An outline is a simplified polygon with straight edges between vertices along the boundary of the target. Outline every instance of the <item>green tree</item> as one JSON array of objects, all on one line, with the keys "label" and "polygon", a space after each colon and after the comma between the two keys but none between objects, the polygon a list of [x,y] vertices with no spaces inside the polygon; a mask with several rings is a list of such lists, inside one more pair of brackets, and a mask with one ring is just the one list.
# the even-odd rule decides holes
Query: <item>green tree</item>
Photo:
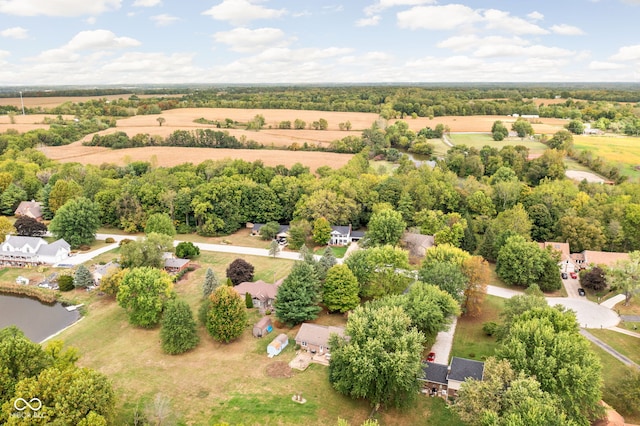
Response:
[{"label": "green tree", "polygon": [[203,285],[203,298],[207,298],[216,288],[220,286],[219,281],[215,273],[211,268],[207,268],[205,275],[205,279]]},{"label": "green tree", "polygon": [[3,216],[1,217],[0,218],[0,242],[3,242],[8,234],[16,233],[15,232],[16,230],[13,225],[9,219]]},{"label": "green tree", "polygon": [[120,285],[116,298],[119,305],[127,311],[129,318],[129,322],[133,325],[141,327],[148,328],[155,326],[160,320],[161,315],[167,301],[173,297],[173,283],[171,277],[164,271],[149,267],[138,267],[130,270],[124,277]]},{"label": "green tree", "polygon": [[508,135],[509,131],[508,130],[504,125],[502,121],[498,120],[493,123],[491,131],[493,139],[493,140],[497,141],[501,141],[505,139]]},{"label": "green tree", "polygon": [[144,230],[145,234],[156,233],[165,235],[169,236],[173,238],[176,234],[176,230],[173,221],[169,215],[165,213],[157,213],[150,215],[146,222],[146,225]]},{"label": "green tree", "polygon": [[79,197],[82,193],[82,186],[73,180],[59,179],[55,183],[51,189],[48,199],[48,207],[51,212],[55,214],[59,208],[60,208],[69,200]]},{"label": "green tree", "polygon": [[573,137],[572,133],[566,130],[561,130],[556,132],[553,136],[547,143],[550,148],[555,149],[569,151],[573,148]]},{"label": "green tree", "polygon": [[394,246],[398,244],[406,228],[406,224],[402,217],[401,213],[394,210],[389,210],[387,209],[373,214],[369,222],[366,234],[368,241],[375,245],[390,245]]},{"label": "green tree", "polygon": [[265,224],[260,228],[259,233],[261,239],[266,240],[271,240],[275,238],[278,233],[280,228],[280,223],[272,221]]},{"label": "green tree", "polygon": [[626,367],[621,379],[611,384],[606,385],[604,393],[608,395],[607,399],[616,410],[621,414],[625,416],[636,416],[640,415],[640,371],[636,368],[630,367]]},{"label": "green tree", "polygon": [[391,294],[401,294],[415,278],[409,274],[409,265],[408,252],[399,248],[390,246],[381,246],[355,251],[344,262],[356,277],[360,288],[359,296],[365,298],[377,298]]},{"label": "green tree", "polygon": [[330,224],[328,220],[323,217],[320,217],[313,222],[312,238],[314,242],[320,245],[326,245],[330,241],[332,229]]},{"label": "green tree", "polygon": [[[37,424],[92,425],[105,425],[113,421],[115,413],[115,395],[110,380],[103,374],[87,368],[72,367],[68,368],[51,367],[34,376],[23,379],[16,385],[13,397],[2,405],[2,415],[0,421],[4,420],[10,425],[34,424],[29,421],[36,419]],[[22,412],[23,416],[29,414],[28,419],[12,415],[16,413],[13,402],[19,397],[29,401],[35,394],[43,406],[36,412],[28,408]],[[86,419],[93,419],[90,424]]]},{"label": "green tree", "polygon": [[11,183],[2,193],[0,196],[0,213],[8,216],[13,215],[20,202],[27,200],[28,196],[26,192],[20,187],[13,183]]},{"label": "green tree", "polygon": [[338,311],[342,313],[352,310],[359,305],[360,299],[358,296],[359,288],[357,279],[346,265],[334,265],[327,272],[323,287],[323,302],[329,311],[333,312]]},{"label": "green tree", "polygon": [[623,292],[625,296],[625,305],[628,305],[633,295],[639,291],[640,291],[640,251],[636,251],[629,253],[629,259],[616,262],[614,266],[610,268],[607,274],[607,278],[610,283],[612,288]]},{"label": "green tree", "polygon": [[248,262],[243,259],[239,258],[232,261],[229,265],[226,270],[226,275],[231,281],[234,287],[235,286],[243,282],[248,282],[253,281],[254,275],[254,266]]},{"label": "green tree", "polygon": [[420,385],[418,378],[423,375],[421,362],[422,346],[425,340],[424,335],[411,327],[411,318],[399,307],[384,307],[359,306],[349,316],[345,332],[347,339],[334,334],[330,338],[332,358],[329,368],[329,381],[338,392],[356,398],[366,398],[376,411],[382,406],[406,406],[412,403],[419,394]]},{"label": "green tree", "polygon": [[193,243],[189,242],[181,241],[183,242],[178,243],[175,249],[177,258],[181,258],[192,259],[200,255],[200,248]]},{"label": "green tree", "polygon": [[23,379],[36,376],[42,371],[51,365],[51,360],[40,345],[29,340],[22,331],[15,326],[0,329],[0,401],[8,401],[14,394],[16,384]]},{"label": "green tree", "polygon": [[21,216],[17,218],[14,224],[16,234],[20,236],[42,237],[46,234],[48,230],[47,226],[43,223],[33,218],[26,216]]},{"label": "green tree", "polygon": [[502,246],[508,237],[516,234],[523,236],[525,240],[530,241],[531,235],[532,224],[527,212],[521,204],[517,205],[500,213],[490,222],[485,232],[483,240],[478,250],[479,254],[489,261],[495,261]]},{"label": "green tree", "polygon": [[58,209],[55,216],[49,225],[49,229],[56,238],[63,239],[69,243],[72,247],[77,247],[84,244],[89,244],[94,241],[96,232],[100,225],[99,210],[97,204],[84,197],[78,197],[70,200]]},{"label": "green tree", "polygon": [[316,270],[318,277],[320,281],[324,281],[326,277],[328,270],[338,263],[331,247],[326,247],[322,255],[318,261],[315,265]]},{"label": "green tree", "polygon": [[558,271],[557,262],[549,251],[540,248],[537,243],[531,242],[527,242],[521,235],[515,235],[508,238],[499,253],[496,265],[496,273],[508,284],[527,287],[534,283],[539,285],[542,290],[547,291],[555,290],[559,289],[562,285]]},{"label": "green tree", "polygon": [[289,235],[288,239],[288,244],[291,249],[296,250],[300,249],[306,242],[308,237],[311,233],[311,226],[306,220],[301,220],[293,223],[289,229],[288,233]]},{"label": "green tree", "polygon": [[100,282],[100,291],[101,291],[110,296],[115,297],[117,294],[121,283],[125,276],[129,271],[129,269],[122,269],[113,271],[102,278]]},{"label": "green tree", "polygon": [[276,258],[280,252],[281,248],[279,243],[275,240],[272,240],[269,246],[269,255],[274,258]]},{"label": "green tree", "polygon": [[74,275],[74,281],[73,283],[75,288],[85,288],[94,285],[95,281],[91,273],[86,266],[81,264],[78,267]]},{"label": "green tree", "polygon": [[207,315],[206,328],[209,333],[216,341],[228,343],[240,337],[246,328],[247,320],[247,314],[244,302],[236,291],[232,287],[226,286],[222,286],[217,288],[209,297],[210,303],[209,310]]},{"label": "green tree", "polygon": [[602,228],[596,219],[587,219],[575,216],[564,216],[559,220],[557,225],[560,241],[565,241],[569,243],[572,251],[579,252],[586,250],[600,250],[604,245],[606,241]]},{"label": "green tree", "polygon": [[431,248],[427,251],[422,263],[421,269],[427,269],[436,263],[450,263],[458,266],[462,266],[465,260],[471,256],[469,253],[461,249],[448,244],[444,244]]},{"label": "green tree", "polygon": [[583,120],[575,119],[573,120],[572,120],[565,126],[568,131],[574,134],[579,135],[583,134],[584,132],[585,127],[582,121]]},{"label": "green tree", "polygon": [[277,319],[291,327],[302,322],[312,320],[316,318],[321,310],[319,304],[321,300],[321,286],[314,267],[308,263],[302,262],[297,262],[293,267],[290,273],[278,289],[276,298],[274,304]]},{"label": "green tree", "polygon": [[531,136],[535,133],[533,128],[530,122],[523,118],[519,118],[512,124],[511,129],[517,133],[518,137],[523,138],[527,136]]},{"label": "green tree", "polygon": [[248,292],[246,293],[245,294],[245,305],[247,309],[251,309],[254,308],[253,300],[252,295]]},{"label": "green tree", "polygon": [[467,286],[468,277],[463,273],[461,265],[449,262],[436,261],[436,262],[427,263],[420,269],[419,274],[420,280],[425,283],[434,285],[450,294],[456,301],[461,302],[464,300],[464,292]]},{"label": "green tree", "polygon": [[189,304],[182,300],[178,299],[167,302],[163,316],[160,334],[162,344],[162,348],[165,353],[174,355],[183,353],[197,346],[199,339],[196,328],[196,324]]},{"label": "green tree", "polygon": [[160,269],[164,267],[164,253],[169,252],[173,250],[173,240],[171,236],[155,233],[151,233],[145,237],[121,246],[120,251],[120,262],[123,267],[128,268],[151,267]]},{"label": "green tree", "polygon": [[58,284],[60,291],[66,292],[69,291],[73,290],[75,288],[73,284],[75,278],[71,275],[66,275],[66,274],[58,277]]},{"label": "green tree", "polygon": [[421,282],[417,282],[412,285],[407,293],[401,296],[395,296],[379,301],[383,304],[393,302],[393,298],[400,301],[400,305],[411,319],[412,323],[419,331],[429,338],[434,338],[438,332],[446,330],[449,326],[453,317],[460,315],[460,307],[456,300],[448,293],[435,286]]},{"label": "green tree", "polygon": [[540,389],[553,395],[558,398],[569,419],[585,426],[600,416],[603,410],[599,403],[601,399],[601,367],[597,355],[592,351],[589,341],[579,334],[579,328],[575,315],[572,311],[565,311],[560,307],[546,307],[528,310],[513,320],[501,347],[497,352],[498,359],[508,359],[514,370],[535,378],[540,384]]}]

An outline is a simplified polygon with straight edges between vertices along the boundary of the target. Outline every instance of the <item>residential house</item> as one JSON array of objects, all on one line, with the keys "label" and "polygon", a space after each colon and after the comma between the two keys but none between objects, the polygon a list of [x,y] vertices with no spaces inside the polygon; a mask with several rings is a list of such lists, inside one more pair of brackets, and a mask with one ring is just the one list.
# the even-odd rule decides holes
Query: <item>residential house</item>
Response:
[{"label": "residential house", "polygon": [[313,354],[326,355],[330,352],[329,339],[332,334],[337,334],[340,336],[344,337],[344,327],[326,326],[307,323],[303,323],[295,338],[296,344],[300,345],[300,348]]},{"label": "residential house", "polygon": [[365,235],[365,231],[363,230],[358,230],[356,231],[352,230],[350,235],[351,237],[351,242],[357,242],[361,240]]},{"label": "residential house", "polygon": [[341,246],[348,245],[351,241],[351,225],[346,226],[331,226],[332,231],[331,232],[331,237],[329,243],[331,245]]},{"label": "residential house", "polygon": [[21,201],[14,213],[16,217],[17,216],[25,216],[34,219],[38,220],[42,220],[42,207],[41,203],[33,200],[29,201]]},{"label": "residential house", "polygon": [[168,273],[176,274],[186,269],[190,265],[190,260],[188,259],[176,258],[172,257],[170,258],[165,258],[164,264],[164,268]]},{"label": "residential house", "polygon": [[581,269],[585,269],[590,266],[600,265],[610,267],[614,266],[618,261],[625,260],[629,260],[629,254],[620,252],[609,252],[585,250],[584,252],[571,254],[571,259],[577,266],[576,270]]},{"label": "residential house", "polygon": [[65,240],[61,239],[49,244],[46,240],[38,237],[29,237],[8,235],[5,240],[0,246],[0,264],[11,266],[32,266],[44,264],[55,264],[61,262],[69,256],[70,252],[70,246]]},{"label": "residential house", "polygon": [[103,265],[97,265],[94,270],[92,274],[95,282],[98,286],[103,278],[103,277],[107,275],[113,271],[118,270],[121,265],[116,262],[111,261]]},{"label": "residential house", "polygon": [[548,249],[559,254],[560,259],[558,263],[561,271],[567,273],[571,272],[575,272],[579,269],[575,262],[571,257],[570,248],[569,243],[551,242],[539,242],[538,244],[541,249]]},{"label": "residential house", "polygon": [[262,311],[269,309],[273,309],[273,303],[276,297],[277,291],[284,279],[281,279],[272,284],[259,280],[255,282],[243,282],[232,288],[242,297],[244,298],[247,292],[251,295],[254,307],[258,308]]},{"label": "residential house", "polygon": [[411,257],[416,257],[420,258],[425,257],[427,250],[435,245],[435,240],[433,235],[426,235],[417,233],[405,232],[401,240],[402,243],[405,248],[408,249]]},{"label": "residential house", "polygon": [[450,397],[456,397],[462,383],[468,379],[483,380],[484,366],[483,362],[461,358],[453,357],[449,366],[441,364],[426,362],[423,369],[425,375],[421,379],[424,383],[423,387],[424,392],[433,396]]},{"label": "residential house", "polygon": [[[289,236],[288,232],[290,228],[290,225],[280,225],[280,228],[275,236],[275,240],[282,244],[286,244],[287,240]],[[260,236],[260,229],[266,224],[258,223],[252,224],[248,222],[247,227],[251,229],[250,236]]]},{"label": "residential house", "polygon": [[281,333],[268,345],[267,349],[268,357],[271,358],[281,353],[284,348],[288,345],[288,337],[285,333]]}]

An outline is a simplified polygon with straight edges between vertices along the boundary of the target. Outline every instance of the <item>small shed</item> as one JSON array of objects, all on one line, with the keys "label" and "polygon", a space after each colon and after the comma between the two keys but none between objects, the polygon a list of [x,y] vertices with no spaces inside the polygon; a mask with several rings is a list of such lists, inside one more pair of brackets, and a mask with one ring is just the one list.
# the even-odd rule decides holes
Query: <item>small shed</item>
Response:
[{"label": "small shed", "polygon": [[273,328],[271,318],[266,316],[261,319],[254,325],[252,333],[254,337],[258,337],[258,338],[262,337],[272,331]]},{"label": "small shed", "polygon": [[16,284],[24,285],[28,285],[30,282],[29,278],[27,278],[23,276],[18,276],[16,279]]},{"label": "small shed", "polygon": [[285,333],[281,333],[268,345],[267,349],[268,357],[271,358],[281,353],[284,348],[288,345],[288,337]]}]

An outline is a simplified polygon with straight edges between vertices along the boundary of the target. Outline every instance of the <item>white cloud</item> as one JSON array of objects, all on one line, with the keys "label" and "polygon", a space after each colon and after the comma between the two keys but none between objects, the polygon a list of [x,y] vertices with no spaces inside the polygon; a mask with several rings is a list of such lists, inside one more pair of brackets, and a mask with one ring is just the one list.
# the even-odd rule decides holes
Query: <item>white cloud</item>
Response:
[{"label": "white cloud", "polygon": [[458,4],[452,4],[441,6],[418,6],[405,11],[399,12],[397,16],[399,28],[439,30],[450,30],[480,21],[482,17],[478,12],[466,6]]},{"label": "white cloud", "polygon": [[179,18],[177,17],[166,14],[161,14],[159,15],[155,15],[150,17],[149,19],[154,22],[157,26],[167,26],[179,20]]},{"label": "white cloud", "polygon": [[245,28],[236,28],[230,31],[214,33],[213,37],[216,42],[225,44],[230,46],[231,50],[239,52],[250,52],[259,51],[274,47],[282,47],[288,45],[289,41],[285,39],[285,35],[282,30],[275,28],[260,28],[253,30]]},{"label": "white cloud", "polygon": [[556,34],[572,36],[577,35],[584,35],[585,33],[583,30],[577,27],[565,24],[558,25],[554,25],[549,29]]},{"label": "white cloud", "polygon": [[61,16],[72,17],[86,15],[95,15],[112,10],[120,9],[122,0],[59,0],[55,1],[49,0],[2,0],[0,3],[0,13],[22,16],[37,16],[41,15],[48,16]]},{"label": "white cloud", "polygon": [[501,30],[513,34],[534,34],[539,35],[548,33],[548,31],[540,27],[521,18],[511,16],[508,12],[493,9],[485,10],[483,14],[487,29],[496,30]]},{"label": "white cloud", "polygon": [[356,21],[356,26],[361,27],[372,26],[376,26],[378,25],[380,21],[380,17],[379,15],[375,15],[367,18],[363,18]]},{"label": "white cloud", "polygon": [[26,39],[28,36],[28,30],[24,28],[20,27],[13,27],[0,31],[0,36],[9,38],[20,39]]},{"label": "white cloud", "polygon": [[626,46],[620,47],[617,53],[613,55],[608,59],[618,61],[631,61],[640,59],[640,45],[633,45],[631,46]]},{"label": "white cloud", "polygon": [[118,49],[139,46],[141,43],[137,40],[127,37],[118,37],[112,32],[108,30],[93,30],[89,31],[82,31],[75,35],[62,49],[71,51],[109,49]]},{"label": "white cloud", "polygon": [[626,66],[622,64],[610,62],[598,61],[593,61],[589,63],[588,68],[592,70],[617,70],[621,69],[626,68]]},{"label": "white cloud", "polygon": [[162,4],[162,0],[135,0],[133,4],[134,7],[154,7]]},{"label": "white cloud", "polygon": [[455,52],[461,52],[470,51],[474,57],[485,58],[508,57],[515,57],[519,56],[545,58],[561,58],[570,55],[575,55],[575,52],[560,48],[537,45],[530,45],[529,41],[518,37],[503,37],[499,36],[479,37],[475,35],[467,35],[463,36],[454,36],[435,45],[440,48],[448,48]]},{"label": "white cloud", "polygon": [[426,4],[433,4],[437,2],[434,0],[378,0],[371,5],[366,7],[364,10],[365,14],[368,16],[374,15],[379,13],[386,9],[398,6],[418,6]]},{"label": "white cloud", "polygon": [[528,18],[534,21],[544,20],[544,16],[542,13],[535,11],[528,14],[527,15]]},{"label": "white cloud", "polygon": [[92,17],[88,17],[85,21],[86,23],[90,25],[94,25],[95,24],[97,20],[95,16],[94,18],[92,15]]},{"label": "white cloud", "polygon": [[524,46],[528,44],[528,41],[518,37],[510,37],[510,38],[499,36],[480,37],[476,35],[464,35],[451,37],[438,43],[436,46],[440,48],[447,48],[453,50],[454,52],[469,51],[473,51],[487,47],[507,45],[514,46]]},{"label": "white cloud", "polygon": [[12,54],[8,51],[4,50],[0,50],[0,59],[3,59],[10,56]]},{"label": "white cloud", "polygon": [[221,3],[203,12],[202,15],[209,15],[214,19],[224,21],[228,21],[235,25],[243,25],[254,20],[277,18],[287,13],[285,9],[269,9],[257,4],[260,0],[223,0]]}]

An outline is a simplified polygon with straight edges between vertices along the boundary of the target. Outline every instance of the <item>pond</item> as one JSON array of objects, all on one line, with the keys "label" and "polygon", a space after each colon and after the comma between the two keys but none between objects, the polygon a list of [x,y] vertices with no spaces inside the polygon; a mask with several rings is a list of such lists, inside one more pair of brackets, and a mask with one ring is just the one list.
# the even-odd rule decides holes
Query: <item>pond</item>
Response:
[{"label": "pond", "polygon": [[52,336],[75,322],[80,318],[80,314],[77,310],[69,311],[60,303],[50,305],[42,303],[37,300],[25,297],[10,295],[0,294],[0,329],[13,325],[18,326],[30,340],[39,343]]}]

